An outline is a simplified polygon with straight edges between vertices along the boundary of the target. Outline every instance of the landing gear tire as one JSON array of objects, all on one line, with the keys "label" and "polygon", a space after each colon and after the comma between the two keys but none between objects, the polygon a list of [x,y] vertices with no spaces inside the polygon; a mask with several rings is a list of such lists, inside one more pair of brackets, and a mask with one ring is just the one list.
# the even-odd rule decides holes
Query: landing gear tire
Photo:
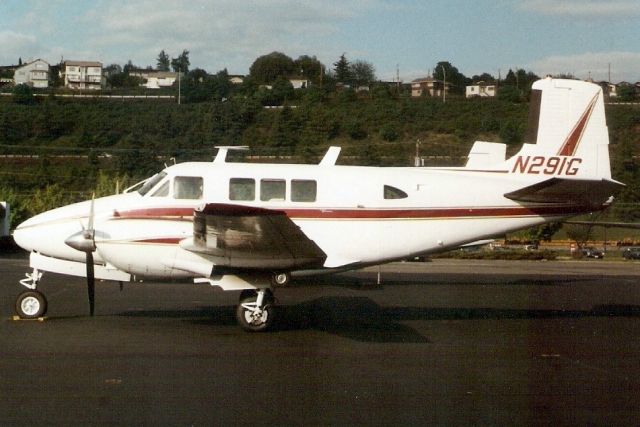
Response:
[{"label": "landing gear tire", "polygon": [[47,310],[47,301],[45,297],[41,292],[35,291],[26,291],[19,295],[16,301],[15,309],[19,317],[23,319],[35,319],[44,316]]},{"label": "landing gear tire", "polygon": [[239,324],[245,331],[252,332],[263,332],[270,329],[274,321],[274,297],[270,290],[263,291],[262,305],[258,307],[258,292],[254,291],[243,291],[240,297],[240,302],[236,311],[236,317]]}]

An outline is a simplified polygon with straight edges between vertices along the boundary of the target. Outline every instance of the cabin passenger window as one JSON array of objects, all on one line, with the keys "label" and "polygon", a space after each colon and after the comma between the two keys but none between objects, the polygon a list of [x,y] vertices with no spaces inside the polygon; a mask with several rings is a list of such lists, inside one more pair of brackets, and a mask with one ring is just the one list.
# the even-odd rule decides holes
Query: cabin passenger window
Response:
[{"label": "cabin passenger window", "polygon": [[317,184],[315,180],[291,180],[291,200],[295,202],[316,202]]},{"label": "cabin passenger window", "polygon": [[231,178],[229,186],[229,200],[239,200],[250,201],[255,200],[255,180],[246,178]]},{"label": "cabin passenger window", "polygon": [[260,182],[260,201],[269,201],[273,200],[278,201],[284,201],[286,193],[286,185],[285,180],[275,179],[262,179]]},{"label": "cabin passenger window", "polygon": [[401,199],[406,198],[409,196],[405,192],[395,187],[387,185],[384,185],[384,199]]},{"label": "cabin passenger window", "polygon": [[203,193],[203,177],[181,177],[179,176],[174,178],[173,193],[175,199],[202,199]]}]

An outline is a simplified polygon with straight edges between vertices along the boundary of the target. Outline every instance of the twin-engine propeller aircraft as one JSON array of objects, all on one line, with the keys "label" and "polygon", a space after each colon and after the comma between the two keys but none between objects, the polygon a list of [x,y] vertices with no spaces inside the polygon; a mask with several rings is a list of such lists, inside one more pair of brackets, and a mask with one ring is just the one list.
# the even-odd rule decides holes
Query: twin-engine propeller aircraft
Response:
[{"label": "twin-engine propeller aircraft", "polygon": [[474,144],[465,167],[360,167],[335,165],[340,149],[332,146],[318,165],[227,163],[228,147],[220,148],[213,162],[182,163],[171,166],[123,194],[100,198],[55,209],[38,215],[19,225],[13,234],[16,242],[31,253],[30,265],[33,270],[20,283],[30,289],[17,297],[16,310],[23,319],[43,316],[47,300],[36,288],[44,271],[87,277],[90,311],[94,315],[94,279],[129,281],[144,278],[189,278],[228,290],[242,291],[236,319],[246,331],[266,330],[273,322],[274,288],[289,284],[291,276],[347,270],[443,251],[495,235],[605,208],[622,184],[611,179],[602,89],[591,83],[547,78],[536,82],[532,87],[529,137],[517,155],[506,160],[506,145],[479,141]]}]

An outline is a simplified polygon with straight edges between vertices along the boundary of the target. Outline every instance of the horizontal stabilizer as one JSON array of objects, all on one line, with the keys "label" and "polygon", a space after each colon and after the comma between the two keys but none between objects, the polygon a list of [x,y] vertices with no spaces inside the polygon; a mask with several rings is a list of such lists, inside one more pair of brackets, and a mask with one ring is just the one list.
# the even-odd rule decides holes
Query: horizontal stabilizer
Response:
[{"label": "horizontal stabilizer", "polygon": [[181,247],[192,252],[198,253],[214,263],[216,267],[222,267],[238,270],[246,269],[257,270],[286,270],[321,267],[326,259],[325,253],[301,231],[299,227],[289,219],[285,212],[254,207],[225,204],[207,204],[203,209],[194,211],[194,229],[193,238],[181,242]]},{"label": "horizontal stabilizer", "polygon": [[551,203],[559,203],[586,206],[600,207],[605,203],[625,185],[613,180],[604,179],[594,180],[559,178],[555,177],[544,181],[504,194],[505,197],[518,202]]}]

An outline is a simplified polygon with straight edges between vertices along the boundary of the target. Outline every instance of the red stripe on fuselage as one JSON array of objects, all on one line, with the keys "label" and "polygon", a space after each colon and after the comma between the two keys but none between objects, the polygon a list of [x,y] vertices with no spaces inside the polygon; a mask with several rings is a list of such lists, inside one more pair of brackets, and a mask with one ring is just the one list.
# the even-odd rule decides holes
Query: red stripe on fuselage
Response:
[{"label": "red stripe on fuselage", "polygon": [[[539,206],[487,207],[483,208],[467,207],[458,208],[392,209],[345,209],[341,208],[295,209],[274,209],[274,213],[285,212],[289,218],[294,219],[326,220],[331,219],[358,220],[433,219],[441,218],[462,219],[488,217],[498,217],[561,216],[593,211],[593,207],[567,205]],[[192,220],[193,208],[149,208],[119,212],[114,212],[114,218],[119,219],[172,220]],[[218,215],[225,216],[224,209]],[[211,211],[210,215],[217,215]]]}]

